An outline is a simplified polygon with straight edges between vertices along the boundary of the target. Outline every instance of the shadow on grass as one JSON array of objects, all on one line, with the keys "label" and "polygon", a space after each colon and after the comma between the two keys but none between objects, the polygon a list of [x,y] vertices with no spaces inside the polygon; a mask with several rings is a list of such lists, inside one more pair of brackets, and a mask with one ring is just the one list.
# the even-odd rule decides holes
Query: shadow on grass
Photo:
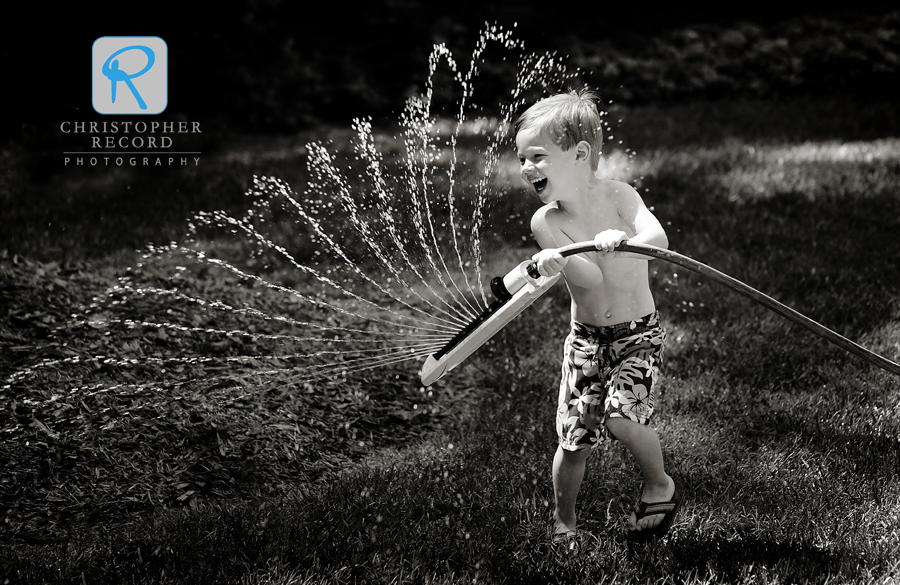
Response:
[{"label": "shadow on grass", "polygon": [[841,575],[848,578],[854,575],[859,566],[850,552],[817,547],[806,543],[788,543],[746,535],[738,535],[725,538],[700,538],[683,537],[670,546],[673,554],[679,559],[679,572],[690,574],[715,574],[721,582],[747,582],[754,579],[761,579],[766,573],[786,582],[816,582],[824,579],[828,576]]},{"label": "shadow on grass", "polygon": [[[756,198],[738,197],[713,169],[698,173],[691,180],[683,169],[665,168],[651,180],[657,214],[667,227],[671,248],[739,280],[857,343],[878,335],[891,335],[884,328],[894,327],[900,294],[900,281],[891,276],[900,271],[894,235],[900,225],[900,203],[894,191],[900,179],[896,165],[875,165],[862,173],[886,173],[885,178],[863,188],[848,188],[842,171],[824,163],[805,170],[810,175],[834,174],[821,180],[832,187],[816,192],[774,190]],[[731,382],[784,391],[821,385],[839,370],[869,364],[796,324],[706,278],[665,263],[653,263],[651,269],[657,305],[670,329],[666,374],[686,378],[714,369],[724,371]],[[897,362],[896,352],[887,351],[883,356]],[[737,158],[750,156],[735,152]]]}]

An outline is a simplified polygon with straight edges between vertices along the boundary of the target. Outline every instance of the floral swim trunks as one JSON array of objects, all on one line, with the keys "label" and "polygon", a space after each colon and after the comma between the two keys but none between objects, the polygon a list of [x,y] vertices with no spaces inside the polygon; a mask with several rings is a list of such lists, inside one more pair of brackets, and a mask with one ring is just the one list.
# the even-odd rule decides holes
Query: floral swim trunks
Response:
[{"label": "floral swim trunks", "polygon": [[654,408],[654,388],[661,364],[666,333],[660,323],[658,311],[642,318],[610,326],[594,326],[573,322],[572,329],[565,342],[556,426],[561,447],[572,451],[594,448],[604,440],[603,423],[609,417],[622,417],[641,424],[648,424]]}]

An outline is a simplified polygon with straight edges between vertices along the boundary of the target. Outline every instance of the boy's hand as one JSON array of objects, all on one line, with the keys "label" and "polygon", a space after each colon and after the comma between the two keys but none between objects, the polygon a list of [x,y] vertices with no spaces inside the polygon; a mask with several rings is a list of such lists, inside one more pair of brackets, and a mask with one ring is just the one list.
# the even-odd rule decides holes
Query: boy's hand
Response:
[{"label": "boy's hand", "polygon": [[594,244],[598,251],[603,252],[612,252],[618,244],[628,240],[628,236],[624,231],[611,229],[596,234],[594,240]]},{"label": "boy's hand", "polygon": [[568,262],[568,258],[562,256],[554,249],[545,249],[533,255],[532,260],[536,261],[538,273],[545,277],[551,277],[560,272]]}]

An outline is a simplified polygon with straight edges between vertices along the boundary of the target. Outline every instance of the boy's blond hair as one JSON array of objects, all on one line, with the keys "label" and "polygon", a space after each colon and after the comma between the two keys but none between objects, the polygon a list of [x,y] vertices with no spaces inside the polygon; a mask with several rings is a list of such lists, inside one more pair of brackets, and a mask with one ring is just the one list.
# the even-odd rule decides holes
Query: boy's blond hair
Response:
[{"label": "boy's blond hair", "polygon": [[565,151],[585,140],[591,147],[590,164],[595,171],[598,167],[602,144],[602,122],[596,104],[599,98],[593,91],[581,89],[558,94],[538,101],[526,110],[515,123],[515,133],[533,128],[546,133],[555,144]]}]

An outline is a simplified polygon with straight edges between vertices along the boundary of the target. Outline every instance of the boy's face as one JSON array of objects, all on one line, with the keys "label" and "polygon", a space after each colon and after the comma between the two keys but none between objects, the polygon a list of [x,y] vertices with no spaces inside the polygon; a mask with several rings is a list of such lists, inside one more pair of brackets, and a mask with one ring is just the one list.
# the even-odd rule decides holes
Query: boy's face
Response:
[{"label": "boy's face", "polygon": [[517,133],[516,140],[518,156],[520,164],[520,175],[525,182],[530,185],[544,204],[554,201],[567,192],[567,185],[573,178],[573,167],[576,161],[577,152],[575,148],[564,151],[545,134],[538,129],[529,128]]}]

